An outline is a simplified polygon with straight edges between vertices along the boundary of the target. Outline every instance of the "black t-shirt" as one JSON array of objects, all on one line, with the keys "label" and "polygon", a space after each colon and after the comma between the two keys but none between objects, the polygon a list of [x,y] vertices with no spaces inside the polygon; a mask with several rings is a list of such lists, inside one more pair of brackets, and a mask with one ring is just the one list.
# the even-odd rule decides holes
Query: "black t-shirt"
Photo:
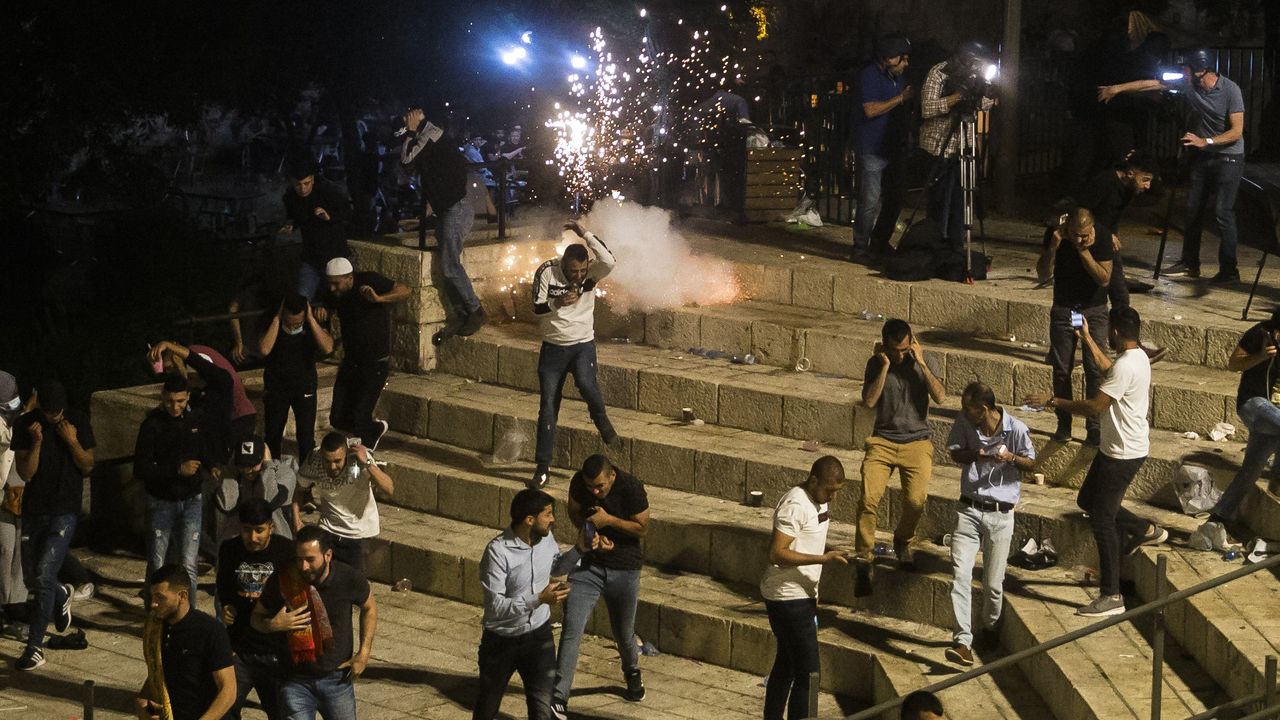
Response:
[{"label": "black t-shirt", "polygon": [[[1237,396],[1237,409],[1252,397],[1270,398],[1272,388],[1276,385],[1280,371],[1280,364],[1273,359],[1261,363],[1243,372],[1239,382]],[[1244,333],[1238,344],[1246,353],[1255,354],[1260,352],[1267,346],[1276,344],[1264,324],[1259,323]]]},{"label": "black t-shirt", "polygon": [[[331,184],[317,180],[311,193],[306,197],[299,197],[292,187],[284,193],[283,201],[288,219],[299,229],[303,243],[303,260],[315,267],[322,269],[328,261],[336,257],[350,257],[351,253],[346,238],[346,220],[350,213],[348,200],[341,190]],[[330,217],[327,221],[315,215],[316,208],[323,208]]]},{"label": "black t-shirt", "polygon": [[1118,227],[1121,216],[1134,195],[1113,169],[1106,169],[1093,177],[1075,193],[1075,200],[1078,205],[1089,209],[1093,214],[1097,223],[1113,230]]},{"label": "black t-shirt", "polygon": [[[1088,308],[1103,305],[1107,302],[1107,284],[1099,285],[1092,275],[1088,273],[1072,240],[1064,236],[1055,255],[1053,305],[1071,308]],[[1099,263],[1113,261],[1112,229],[1095,220],[1096,239],[1089,251],[1095,261]],[[1045,242],[1052,242],[1052,236],[1048,235]]]},{"label": "black t-shirt", "polygon": [[[363,605],[369,599],[370,589],[368,581],[354,569],[342,562],[331,561],[329,574],[325,581],[316,585],[327,613],[333,632],[333,644],[329,652],[322,655],[313,663],[307,663],[293,668],[300,674],[314,676],[329,674],[354,655],[354,643],[352,609]],[[259,601],[270,615],[274,616],[284,605],[278,573],[272,576],[264,587]]]},{"label": "black t-shirt", "polygon": [[353,287],[339,299],[328,295],[328,301],[336,311],[341,324],[342,339],[346,361],[365,362],[383,359],[390,355],[390,308],[388,304],[371,302],[361,294],[360,287],[367,285],[380,295],[390,292],[394,286],[393,281],[378,273],[370,271],[355,272]]},{"label": "black t-shirt", "polygon": [[195,720],[204,713],[217,695],[213,674],[232,665],[232,653],[226,629],[217,619],[192,608],[180,621],[165,628],[162,643],[161,654],[165,682],[172,706],[175,720]]},{"label": "black t-shirt", "polygon": [[[635,477],[621,470],[617,470],[617,475],[608,495],[599,499],[589,491],[580,475],[575,474],[569,489],[570,497],[582,508],[584,516],[590,516],[592,507],[601,506],[612,516],[627,520],[650,508],[643,483]],[[611,552],[592,552],[584,562],[619,570],[638,570],[643,566],[641,539],[611,527],[599,529],[599,534],[610,539],[616,545]]]},{"label": "black t-shirt", "polygon": [[[31,450],[33,443],[30,427],[34,423],[41,424],[43,437],[37,471],[27,483],[23,496],[23,513],[29,515],[52,515],[75,514],[81,511],[84,473],[76,466],[69,445],[59,436],[55,425],[46,419],[43,411],[38,409],[20,416],[14,425],[11,449],[15,451]],[[69,407],[64,413],[64,420],[76,428],[78,444],[85,450],[91,450],[96,445],[88,416]]]},{"label": "black t-shirt", "polygon": [[217,587],[219,603],[235,607],[235,621],[227,628],[232,646],[237,654],[275,655],[284,659],[287,653],[287,639],[283,633],[262,634],[253,629],[249,623],[252,610],[266,583],[276,570],[286,567],[294,558],[294,546],[291,539],[273,534],[267,548],[257,552],[249,552],[239,537],[232,538],[222,543],[219,549],[217,568]]},{"label": "black t-shirt", "polygon": [[267,392],[302,393],[315,392],[317,385],[316,361],[321,356],[320,349],[310,328],[304,323],[302,331],[296,335],[290,335],[284,331],[283,325],[278,329],[275,344],[264,362],[264,387]]}]

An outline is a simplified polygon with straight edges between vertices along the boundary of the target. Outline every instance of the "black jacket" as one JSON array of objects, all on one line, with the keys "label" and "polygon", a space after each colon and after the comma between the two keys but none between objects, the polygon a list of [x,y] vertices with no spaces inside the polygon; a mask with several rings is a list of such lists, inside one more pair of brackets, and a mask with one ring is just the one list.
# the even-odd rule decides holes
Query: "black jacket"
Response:
[{"label": "black jacket", "polygon": [[[303,243],[303,259],[309,264],[322,270],[327,262],[336,257],[350,257],[351,253],[347,241],[347,221],[351,213],[350,204],[344,193],[336,187],[317,178],[310,194],[304,198],[297,195],[293,188],[287,189],[282,198],[288,220],[300,231]],[[323,220],[315,214],[316,208],[323,208],[329,216],[329,220]]]},{"label": "black jacket", "polygon": [[[176,419],[161,408],[155,408],[145,417],[139,429],[134,450],[134,476],[143,483],[148,495],[161,500],[181,500],[189,498],[201,492],[203,478],[207,477],[208,469],[218,465],[217,456],[209,446],[209,439],[204,429],[203,413],[189,408]],[[201,471],[189,477],[180,476],[179,470],[182,463],[192,459],[201,461]]]},{"label": "black jacket", "polygon": [[460,150],[443,138],[437,141],[431,141],[424,136],[408,136],[402,151],[402,163],[413,166],[419,174],[424,201],[430,204],[436,215],[440,215],[466,196],[467,171],[465,158]]}]

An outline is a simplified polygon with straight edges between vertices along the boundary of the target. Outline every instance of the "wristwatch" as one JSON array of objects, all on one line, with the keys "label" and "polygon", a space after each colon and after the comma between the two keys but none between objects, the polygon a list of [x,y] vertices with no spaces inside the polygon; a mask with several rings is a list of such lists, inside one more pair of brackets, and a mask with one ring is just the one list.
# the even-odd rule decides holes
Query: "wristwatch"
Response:
[{"label": "wristwatch", "polygon": [[1212,137],[1206,137],[1205,140],[1206,144],[1211,146],[1215,144],[1214,138]]}]

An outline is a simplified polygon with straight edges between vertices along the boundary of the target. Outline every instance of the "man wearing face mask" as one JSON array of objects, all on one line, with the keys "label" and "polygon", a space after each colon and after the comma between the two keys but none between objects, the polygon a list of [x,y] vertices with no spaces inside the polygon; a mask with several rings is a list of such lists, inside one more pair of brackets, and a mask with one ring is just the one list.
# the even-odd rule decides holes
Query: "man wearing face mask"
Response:
[{"label": "man wearing face mask", "polygon": [[854,229],[854,252],[869,251],[874,255],[882,255],[892,249],[889,244],[905,192],[906,127],[907,103],[914,95],[914,89],[905,83],[903,75],[908,66],[911,44],[904,36],[888,35],[876,42],[876,60],[861,71],[858,77],[858,104],[854,114],[855,160],[858,200]]},{"label": "man wearing face mask", "polygon": [[263,334],[259,348],[264,359],[264,437],[273,457],[281,458],[281,444],[290,409],[294,414],[299,461],[304,462],[314,445],[314,433],[317,411],[317,383],[316,360],[333,352],[333,339],[312,313],[310,304],[303,295],[293,294],[286,297]]},{"label": "man wearing face mask", "polygon": [[1163,271],[1166,276],[1199,278],[1201,234],[1208,212],[1208,199],[1211,191],[1216,197],[1213,213],[1220,229],[1219,270],[1210,281],[1216,284],[1239,282],[1237,262],[1237,228],[1234,206],[1244,167],[1244,145],[1245,109],[1239,85],[1216,72],[1217,63],[1213,53],[1206,49],[1196,49],[1182,59],[1183,72],[1179,79],[1167,82],[1153,79],[1099,87],[1098,97],[1104,104],[1120,93],[1168,90],[1176,92],[1185,105],[1188,124],[1180,142],[1191,153],[1191,170],[1186,227],[1181,260]]}]

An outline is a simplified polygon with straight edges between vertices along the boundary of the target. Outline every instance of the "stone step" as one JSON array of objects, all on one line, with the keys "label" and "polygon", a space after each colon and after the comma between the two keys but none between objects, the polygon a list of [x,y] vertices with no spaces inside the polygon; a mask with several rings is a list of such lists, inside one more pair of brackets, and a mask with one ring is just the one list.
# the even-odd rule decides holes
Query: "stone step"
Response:
[{"label": "stone step", "polygon": [[[1165,623],[1168,632],[1234,700],[1263,690],[1265,655],[1280,655],[1280,619],[1274,611],[1280,604],[1280,579],[1275,572],[1263,570],[1167,607]],[[1226,561],[1217,553],[1196,550],[1178,543],[1167,548],[1144,549],[1135,563],[1136,586],[1144,602],[1156,599],[1157,556],[1163,554],[1168,557],[1166,592],[1177,592],[1236,569],[1242,560]]]},{"label": "stone step", "polygon": [[[773,654],[773,638],[764,609],[751,588],[718,582],[698,575],[644,568],[636,624],[638,634],[665,652],[757,675],[767,674]],[[891,698],[929,684],[939,663],[933,658],[945,641],[945,635],[916,625],[823,606],[819,640],[822,659],[821,688],[871,703]],[[422,592],[474,604],[483,602],[479,581],[479,559],[494,529],[390,506],[384,508],[382,533],[370,546],[369,564],[370,576],[383,582],[406,577]],[[1016,671],[950,690],[941,697],[955,707],[972,707],[984,718],[1044,717],[1047,709]],[[611,630],[602,604],[588,625],[588,632],[609,638]]]},{"label": "stone step", "polygon": [[[679,418],[682,408],[690,407],[698,417],[717,425],[859,449],[874,427],[875,412],[861,404],[861,378],[836,377],[825,373],[799,373],[775,366],[734,364],[725,359],[709,359],[695,354],[635,344],[599,343],[597,349],[598,380],[606,404]],[[438,370],[485,382],[538,393],[537,361],[540,342],[533,327],[515,323],[487,328],[469,338],[453,338],[441,347]],[[1169,482],[1178,466],[1188,456],[1200,458],[1227,481],[1242,452],[1241,444],[1187,439],[1169,430],[1152,430],[1152,453],[1130,489],[1130,496],[1175,509],[1179,505]],[[1033,430],[1040,468],[1051,484],[1078,488],[1096,451],[1077,439],[1064,444],[1049,440],[1057,425],[1053,413],[1019,411],[1015,402],[1008,407]],[[930,417],[936,464],[950,463],[945,441],[959,410],[959,394],[966,382],[953,381],[949,373],[947,402],[931,408]],[[580,398],[571,378],[566,384],[566,397]],[[1076,419],[1077,438],[1083,438],[1083,420]]]}]

